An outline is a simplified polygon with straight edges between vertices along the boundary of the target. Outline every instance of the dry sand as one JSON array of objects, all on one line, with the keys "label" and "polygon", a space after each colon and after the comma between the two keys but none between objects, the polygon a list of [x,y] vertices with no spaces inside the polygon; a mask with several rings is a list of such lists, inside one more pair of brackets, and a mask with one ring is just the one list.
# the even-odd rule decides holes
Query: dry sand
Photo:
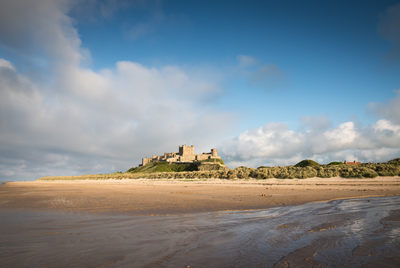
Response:
[{"label": "dry sand", "polygon": [[207,180],[152,180],[148,179],[104,180],[46,181],[10,182],[3,184],[0,188],[0,209],[26,209],[45,210],[82,211],[99,213],[108,212],[148,215],[155,214],[169,214],[193,212],[205,212],[229,210],[261,209],[269,207],[298,204],[344,198],[400,195],[400,177],[379,177],[372,179],[317,178],[305,179],[232,180],[211,179]]}]

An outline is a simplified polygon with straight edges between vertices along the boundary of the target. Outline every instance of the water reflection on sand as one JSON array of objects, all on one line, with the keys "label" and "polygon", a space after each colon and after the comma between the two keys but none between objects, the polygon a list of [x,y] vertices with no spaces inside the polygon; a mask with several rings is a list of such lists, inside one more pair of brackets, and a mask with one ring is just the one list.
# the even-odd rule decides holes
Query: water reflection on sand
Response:
[{"label": "water reflection on sand", "polygon": [[287,207],[280,207],[257,211],[206,213],[160,216],[96,215],[89,214],[21,211],[0,211],[0,267],[184,267],[188,265],[192,267],[340,267],[400,267],[400,197],[380,197],[378,198],[340,200]]}]

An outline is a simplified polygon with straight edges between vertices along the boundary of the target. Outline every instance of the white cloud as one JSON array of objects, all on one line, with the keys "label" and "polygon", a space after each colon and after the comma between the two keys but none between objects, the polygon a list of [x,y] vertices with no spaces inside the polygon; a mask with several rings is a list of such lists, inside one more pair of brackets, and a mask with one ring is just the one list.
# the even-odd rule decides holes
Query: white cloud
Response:
[{"label": "white cloud", "polygon": [[359,135],[357,131],[353,122],[346,122],[341,124],[336,128],[332,130],[327,131],[323,133],[323,138],[328,142],[325,144],[331,144],[336,150],[348,148],[355,142]]},{"label": "white cloud", "polygon": [[372,127],[376,132],[386,131],[393,132],[399,132],[400,130],[400,126],[394,124],[387,120],[380,120],[376,122]]},{"label": "white cloud", "polygon": [[8,69],[12,71],[15,71],[15,69],[13,65],[8,61],[4,59],[1,59],[0,57],[0,68]]},{"label": "white cloud", "polygon": [[[290,130],[285,124],[279,123],[270,123],[262,127],[244,132],[237,137],[225,142],[220,150],[229,166],[246,165],[254,166],[267,165],[281,165],[294,164],[298,161],[310,158],[325,163],[332,161],[354,160],[369,161],[380,161],[387,160],[400,156],[400,125],[394,123],[384,119],[381,119],[367,128],[358,127],[352,122],[345,122],[333,128],[327,129],[327,124],[316,124],[322,127],[310,128],[306,126],[301,126],[299,131]],[[305,122],[309,123],[312,118],[308,118]],[[321,118],[316,118],[317,122]]]},{"label": "white cloud", "polygon": [[0,12],[0,42],[6,47],[28,58],[32,58],[40,57],[42,60],[49,56],[48,64],[71,64],[76,65],[85,57],[80,48],[81,43],[77,31],[73,25],[73,20],[67,14],[71,7],[76,1],[55,0],[19,1],[13,1],[2,1]]},{"label": "white cloud", "polygon": [[252,66],[256,64],[257,64],[257,60],[251,56],[245,55],[238,55],[237,58],[240,67],[244,67],[244,68]]}]

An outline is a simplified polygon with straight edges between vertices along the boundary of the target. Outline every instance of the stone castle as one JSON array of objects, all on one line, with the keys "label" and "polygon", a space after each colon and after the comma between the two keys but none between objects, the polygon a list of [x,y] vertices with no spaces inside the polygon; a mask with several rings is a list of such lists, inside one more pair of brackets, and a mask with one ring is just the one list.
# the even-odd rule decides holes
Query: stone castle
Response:
[{"label": "stone castle", "polygon": [[183,145],[179,147],[179,152],[167,153],[162,154],[164,155],[159,156],[155,155],[149,158],[142,158],[142,163],[138,166],[143,166],[151,162],[158,162],[179,163],[188,163],[210,159],[222,159],[218,155],[216,147],[210,150],[212,151],[208,153],[196,154],[194,152],[194,145],[189,146]]}]

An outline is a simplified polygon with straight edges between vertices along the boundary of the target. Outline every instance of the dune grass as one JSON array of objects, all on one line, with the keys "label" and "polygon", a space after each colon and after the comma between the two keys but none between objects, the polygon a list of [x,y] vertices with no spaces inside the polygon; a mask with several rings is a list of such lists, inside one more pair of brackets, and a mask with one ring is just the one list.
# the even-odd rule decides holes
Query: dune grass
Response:
[{"label": "dune grass", "polygon": [[72,176],[48,177],[39,178],[42,180],[63,180],[102,179],[135,179],[140,178],[159,179],[163,178],[168,179],[207,179],[211,178],[228,179],[260,179],[277,178],[284,179],[321,177],[320,178],[340,177],[347,178],[373,178],[379,176],[400,176],[400,159],[396,159],[383,163],[368,163],[357,165],[335,164],[321,165],[314,161],[310,160],[305,160],[300,162],[294,166],[282,166],[268,167],[262,166],[258,168],[250,168],[242,166],[234,169],[229,169],[218,164],[221,168],[210,168],[198,170],[202,162],[194,163],[179,164],[159,163],[150,163],[144,166],[131,169],[127,172],[123,173],[101,174],[94,175]]}]

